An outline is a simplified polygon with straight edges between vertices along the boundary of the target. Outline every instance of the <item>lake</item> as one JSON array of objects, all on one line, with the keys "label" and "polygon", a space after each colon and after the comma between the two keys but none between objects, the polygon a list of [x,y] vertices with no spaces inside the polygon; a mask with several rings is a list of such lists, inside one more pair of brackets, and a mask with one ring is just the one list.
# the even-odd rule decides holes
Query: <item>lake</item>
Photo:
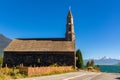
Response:
[{"label": "lake", "polygon": [[120,66],[116,65],[100,65],[100,68],[101,72],[106,72],[115,73],[119,73],[120,71]]}]

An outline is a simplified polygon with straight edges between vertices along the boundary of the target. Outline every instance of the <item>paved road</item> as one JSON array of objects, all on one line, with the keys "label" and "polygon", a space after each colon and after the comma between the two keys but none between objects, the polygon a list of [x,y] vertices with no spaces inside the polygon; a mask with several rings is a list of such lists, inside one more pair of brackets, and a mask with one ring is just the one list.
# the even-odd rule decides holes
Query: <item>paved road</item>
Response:
[{"label": "paved road", "polygon": [[120,80],[120,74],[110,73],[103,73],[89,72],[72,72],[70,73],[60,74],[56,75],[46,76],[36,77],[32,78],[18,79],[16,80]]}]

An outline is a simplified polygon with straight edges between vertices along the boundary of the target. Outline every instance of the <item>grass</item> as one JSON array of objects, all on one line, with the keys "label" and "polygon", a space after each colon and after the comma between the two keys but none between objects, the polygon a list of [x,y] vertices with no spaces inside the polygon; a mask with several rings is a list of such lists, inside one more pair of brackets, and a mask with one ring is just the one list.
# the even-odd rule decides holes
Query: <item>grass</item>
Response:
[{"label": "grass", "polygon": [[22,74],[19,73],[19,69],[14,69],[13,71],[13,68],[1,68],[0,76],[0,80],[6,80],[15,79],[27,77],[26,75]]},{"label": "grass", "polygon": [[24,78],[31,77],[44,76],[52,75],[56,74],[60,74],[65,73],[72,72],[76,71],[74,69],[70,70],[65,70],[61,71],[63,70],[52,71],[48,73],[43,74],[39,74],[30,76],[24,75],[26,74],[22,74],[18,71],[20,70],[16,68],[15,69],[11,68],[1,68],[0,75],[0,80],[6,80],[15,79]]},{"label": "grass", "polygon": [[[22,74],[19,72],[19,68],[14,68],[16,69],[10,68],[1,68],[0,75],[0,80],[4,80],[17,79],[22,78],[33,77],[42,76],[46,76],[50,75],[59,74],[71,72],[75,72],[76,70],[75,69],[67,70],[54,70],[50,72],[46,73],[40,74],[30,76],[24,75],[26,74]],[[99,69],[93,69],[95,70],[91,70],[94,72],[99,72]],[[88,68],[83,68],[83,70],[87,69]],[[45,72],[46,72],[46,71],[45,70]]]}]

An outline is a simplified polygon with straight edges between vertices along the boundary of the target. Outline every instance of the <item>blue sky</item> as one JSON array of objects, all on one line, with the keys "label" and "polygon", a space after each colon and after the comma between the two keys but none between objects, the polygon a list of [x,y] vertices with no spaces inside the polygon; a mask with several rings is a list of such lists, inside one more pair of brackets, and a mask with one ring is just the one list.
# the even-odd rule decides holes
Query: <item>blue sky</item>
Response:
[{"label": "blue sky", "polygon": [[8,37],[12,39],[17,38],[29,38],[35,37],[33,38],[40,37],[44,38],[47,37],[65,37],[66,22],[66,18],[68,11],[68,7],[71,6],[72,12],[74,17],[74,21],[76,38],[76,49],[80,48],[82,52],[85,59],[88,58],[99,58],[105,56],[111,57],[114,58],[119,58],[120,60],[120,30],[120,0],[0,0],[0,33],[1,33]]}]

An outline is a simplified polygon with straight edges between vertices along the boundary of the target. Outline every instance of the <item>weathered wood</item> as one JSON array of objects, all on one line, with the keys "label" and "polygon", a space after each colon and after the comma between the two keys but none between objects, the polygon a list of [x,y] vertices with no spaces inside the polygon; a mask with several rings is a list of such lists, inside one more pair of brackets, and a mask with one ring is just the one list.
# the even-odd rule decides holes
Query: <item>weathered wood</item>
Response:
[{"label": "weathered wood", "polygon": [[[4,60],[3,65],[4,67],[6,63],[8,67],[13,67],[13,65],[17,66],[21,64],[25,66],[49,66],[55,63],[56,63],[61,66],[65,65],[68,66],[73,66],[74,64],[74,52],[69,53],[65,52],[64,53],[62,52],[63,53],[57,52],[52,52],[54,53],[50,52],[52,53],[48,52],[50,53],[46,52],[47,53],[43,52],[44,53],[39,52],[35,53],[25,52],[19,53],[21,52],[8,52],[4,53]],[[40,61],[37,60],[40,59]]]}]

